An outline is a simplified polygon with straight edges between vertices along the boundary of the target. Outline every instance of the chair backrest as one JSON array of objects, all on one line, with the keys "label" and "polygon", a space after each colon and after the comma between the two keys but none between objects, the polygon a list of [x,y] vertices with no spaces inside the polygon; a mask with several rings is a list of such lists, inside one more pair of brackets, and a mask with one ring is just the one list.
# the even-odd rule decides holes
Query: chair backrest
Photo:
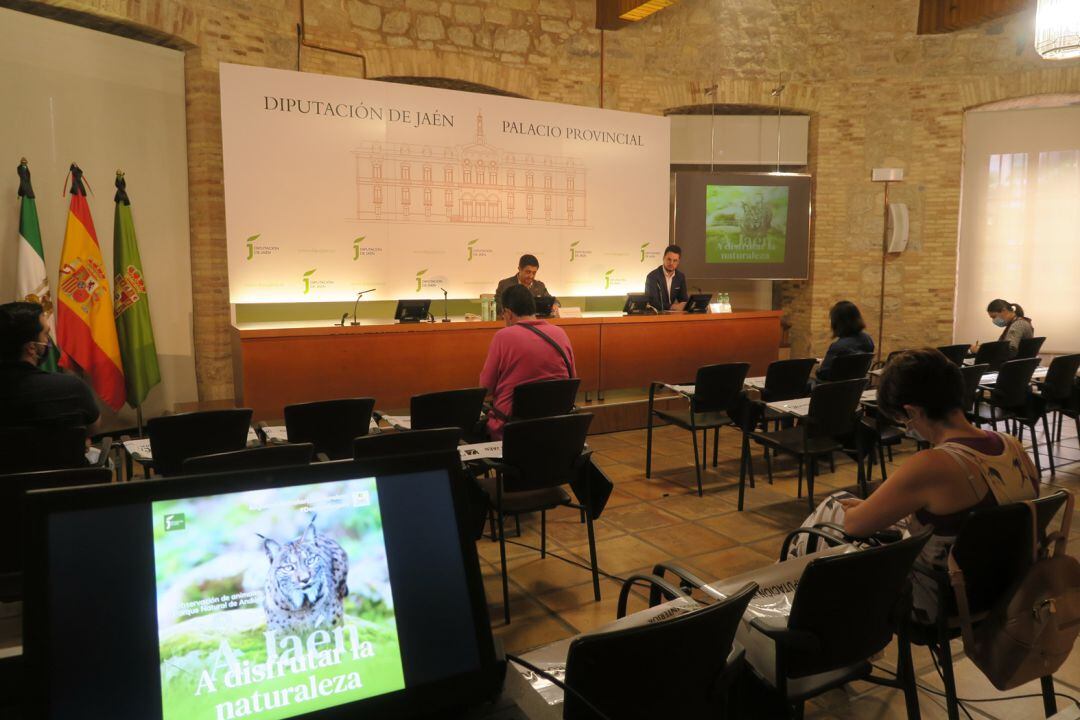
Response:
[{"label": "chair backrest", "polygon": [[0,454],[5,472],[27,472],[85,467],[88,463],[85,456],[87,432],[84,426],[37,424],[30,426],[0,427]]},{"label": "chair backrest", "polygon": [[864,661],[887,646],[894,634],[899,601],[906,597],[905,589],[913,563],[930,537],[929,531],[900,541],[857,552],[812,560],[803,573],[793,599],[788,624],[790,630],[807,632],[817,639],[819,646],[815,653],[796,654],[786,668],[788,677],[799,677],[818,673]]},{"label": "chair backrest", "polygon": [[574,479],[584,466],[583,452],[587,431],[593,415],[586,413],[575,413],[565,415],[509,422],[504,426],[503,441],[503,463],[512,467],[517,472],[507,473],[504,487],[509,492],[513,492],[555,487],[569,482]]},{"label": "chair backrest", "polygon": [[[964,574],[965,586],[970,611],[973,615],[988,611],[1019,579],[1031,564],[1033,551],[1033,534],[1031,513],[1023,503],[1011,503],[972,511],[967,517],[957,536],[952,552]],[[943,609],[947,616],[956,616],[955,599],[950,592]]]},{"label": "chair backrest", "polygon": [[464,436],[473,439],[480,420],[486,389],[479,387],[465,389],[437,392],[413,396],[410,403],[411,429],[418,430],[454,427],[459,428]]},{"label": "chair backrest", "polygon": [[960,369],[964,385],[963,404],[963,409],[965,413],[969,413],[974,412],[975,404],[978,393],[978,386],[980,385],[982,376],[989,372],[989,366],[984,364],[979,365],[960,365]]},{"label": "chair backrest", "polygon": [[811,421],[808,430],[810,435],[818,437],[827,436],[836,437],[849,434],[854,429],[856,421],[856,413],[859,408],[861,395],[866,386],[866,379],[853,379],[841,381],[819,383],[812,389],[808,415]]},{"label": "chair backrest", "polygon": [[996,404],[1006,407],[1016,407],[1024,405],[1029,395],[1029,387],[1034,371],[1040,363],[1040,359],[1036,357],[1007,361],[1001,365],[994,387],[993,400]]},{"label": "chair backrest", "polygon": [[463,432],[459,427],[446,427],[375,434],[359,437],[354,440],[353,455],[355,459],[408,455],[444,451],[456,450]]},{"label": "chair backrest", "polygon": [[774,361],[768,366],[765,378],[765,386],[762,392],[762,400],[769,402],[775,402],[805,397],[808,393],[808,383],[810,374],[817,361],[813,358],[799,358]]},{"label": "chair backrest", "polygon": [[1060,402],[1065,402],[1069,399],[1077,380],[1077,373],[1080,368],[1080,353],[1054,357],[1048,369],[1042,388],[1043,395],[1049,399]]},{"label": "chair backrest", "polygon": [[1032,337],[1030,338],[1023,338],[1019,341],[1016,355],[1014,359],[1032,358],[1037,356],[1047,337]]},{"label": "chair backrest", "polygon": [[[628,719],[672,717],[674,707],[680,717],[710,718],[723,717],[723,708],[718,705],[717,681],[723,671],[741,618],[758,585],[750,583],[731,597],[703,608],[663,621],[625,629],[580,636],[571,642],[566,661],[565,683],[610,718]],[[565,693],[563,717],[569,720],[594,720],[597,716],[572,693]]]},{"label": "chair backrest", "polygon": [[245,448],[252,415],[252,409],[238,408],[190,412],[151,418],[146,425],[147,434],[150,440],[154,472],[163,475],[175,475],[181,472],[183,460],[192,457],[238,450]]},{"label": "chair backrest", "polygon": [[967,356],[970,346],[966,344],[955,344],[953,345],[942,346],[935,348],[939,351],[948,359],[956,365],[962,366],[964,360]]},{"label": "chair backrest", "polygon": [[24,520],[23,505],[25,492],[32,490],[110,483],[113,478],[112,470],[100,467],[76,468],[0,475],[0,574],[21,571],[23,562],[22,541],[27,536]]},{"label": "chair backrest", "polygon": [[297,444],[277,444],[187,458],[181,464],[183,474],[204,474],[310,464],[314,453],[314,447],[310,442]]},{"label": "chair backrest", "polygon": [[865,378],[870,369],[874,357],[873,353],[853,353],[855,354],[839,355],[833,359],[828,376],[830,381],[841,381]]},{"label": "chair backrest", "polygon": [[573,411],[580,382],[580,378],[565,378],[524,383],[515,387],[512,400],[511,419],[522,420],[549,417],[566,414]]},{"label": "chair backrest", "polygon": [[331,460],[352,458],[354,439],[368,434],[372,413],[375,403],[374,398],[346,398],[340,399],[302,403],[285,406],[284,417],[289,443],[311,442],[314,446],[316,453],[325,453]]},{"label": "chair backrest", "polygon": [[743,391],[745,379],[749,371],[750,363],[723,363],[703,366],[697,370],[695,382],[694,407],[695,412],[732,410]]},{"label": "chair backrest", "polygon": [[1011,350],[1008,341],[992,341],[980,345],[975,355],[974,364],[986,364],[990,366],[990,371],[995,372],[999,370],[1002,364],[1010,359]]}]

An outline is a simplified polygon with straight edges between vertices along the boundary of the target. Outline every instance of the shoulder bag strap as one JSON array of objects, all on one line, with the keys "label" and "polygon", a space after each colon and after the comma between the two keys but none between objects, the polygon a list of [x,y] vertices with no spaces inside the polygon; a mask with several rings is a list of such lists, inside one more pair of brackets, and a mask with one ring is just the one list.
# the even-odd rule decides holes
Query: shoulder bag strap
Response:
[{"label": "shoulder bag strap", "polygon": [[556,341],[546,334],[535,327],[524,323],[518,323],[518,326],[528,330],[541,338],[555,349],[564,362],[566,367],[569,378],[573,378],[574,375],[570,361],[566,354]]}]

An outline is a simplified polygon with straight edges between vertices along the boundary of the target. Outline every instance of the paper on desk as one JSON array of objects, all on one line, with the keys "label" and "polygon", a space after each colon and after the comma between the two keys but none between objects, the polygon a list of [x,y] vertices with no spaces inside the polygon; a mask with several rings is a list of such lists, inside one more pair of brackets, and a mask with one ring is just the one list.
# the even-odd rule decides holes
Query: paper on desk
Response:
[{"label": "paper on desk", "polygon": [[247,441],[246,443],[248,447],[254,447],[263,444],[256,430],[249,425],[247,435]]},{"label": "paper on desk", "polygon": [[122,442],[126,451],[137,460],[152,460],[152,456],[150,442],[149,438],[139,438]]},{"label": "paper on desk", "polygon": [[695,385],[691,384],[687,385],[677,385],[664,383],[663,387],[667,388],[677,393],[685,395],[693,395],[695,392]]},{"label": "paper on desk", "polygon": [[411,429],[411,416],[397,416],[384,414],[380,417],[386,422],[392,426],[401,428],[406,430]]},{"label": "paper on desk", "polygon": [[478,443],[460,446],[458,448],[462,461],[471,460],[475,460],[487,458],[492,459],[501,459],[502,455],[502,441],[495,441],[486,443]]},{"label": "paper on desk", "polygon": [[764,376],[747,377],[744,382],[744,385],[751,388],[759,389],[764,389],[766,380]]}]

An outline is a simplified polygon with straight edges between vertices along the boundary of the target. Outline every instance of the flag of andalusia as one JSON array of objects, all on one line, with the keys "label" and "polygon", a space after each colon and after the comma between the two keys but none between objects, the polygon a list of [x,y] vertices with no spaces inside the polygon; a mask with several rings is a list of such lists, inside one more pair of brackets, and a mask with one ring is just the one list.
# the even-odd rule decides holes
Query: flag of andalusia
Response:
[{"label": "flag of andalusia", "polygon": [[57,331],[62,353],[60,363],[64,368],[81,369],[101,399],[115,411],[123,405],[125,398],[125,386],[114,318],[112,298],[102,255],[87,202],[82,170],[76,165],[71,164],[71,199],[61,260],[58,288]]},{"label": "flag of andalusia", "polygon": [[17,256],[16,300],[37,303],[43,306],[46,323],[49,327],[50,343],[49,353],[41,368],[50,371],[56,371],[58,354],[56,346],[54,328],[54,305],[47,275],[36,203],[27,162],[24,158],[18,167],[20,208],[19,217],[19,242]]}]

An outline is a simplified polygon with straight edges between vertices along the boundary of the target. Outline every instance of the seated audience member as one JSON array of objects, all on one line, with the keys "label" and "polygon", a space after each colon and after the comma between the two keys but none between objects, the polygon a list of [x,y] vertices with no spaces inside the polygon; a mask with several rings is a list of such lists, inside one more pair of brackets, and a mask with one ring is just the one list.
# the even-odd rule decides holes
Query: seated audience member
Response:
[{"label": "seated audience member", "polygon": [[872,339],[865,331],[865,323],[857,306],[849,301],[839,301],[830,309],[830,324],[833,335],[836,339],[830,346],[817,371],[817,378],[821,381],[829,381],[833,362],[838,356],[873,352],[875,347]]},{"label": "seated audience member", "polygon": [[72,374],[47,372],[37,367],[47,356],[49,348],[49,335],[41,304],[25,302],[12,302],[0,306],[0,407],[4,408],[0,424],[13,425],[46,420],[60,416],[73,415],[93,433],[98,429],[100,413],[92,391],[81,379]]},{"label": "seated audience member", "polygon": [[[1004,329],[997,340],[1009,342],[1010,351],[1009,358],[1015,358],[1020,341],[1034,336],[1033,324],[1030,319],[1024,316],[1024,310],[1020,305],[1008,302],[1002,299],[995,299],[987,306],[987,312],[994,325]],[[972,351],[978,350],[976,345]]]},{"label": "seated audience member", "polygon": [[[520,286],[526,288],[535,297],[552,297],[544,283],[535,278],[539,268],[539,261],[534,255],[526,254],[519,258],[518,273],[502,280],[498,283],[495,294],[497,312],[501,314],[503,310],[502,299],[503,295],[509,287]],[[558,303],[556,302],[553,307],[554,314],[558,317]]]},{"label": "seated audience member", "polygon": [[536,317],[535,298],[528,288],[522,285],[515,285],[508,288],[502,296],[503,316],[507,327],[496,333],[490,346],[479,383],[491,393],[495,412],[489,414],[488,429],[492,439],[501,439],[503,425],[511,413],[514,388],[520,384],[543,380],[567,378],[575,375],[573,351],[568,337],[562,329]]},{"label": "seated audience member", "polygon": [[[928,441],[933,447],[910,456],[867,500],[853,498],[825,500],[843,506],[842,524],[846,533],[856,537],[868,537],[907,519],[907,530],[914,534],[931,527],[932,536],[922,553],[921,560],[935,569],[947,570],[947,556],[969,510],[1037,498],[1039,481],[1033,462],[1020,442],[1010,435],[979,429],[969,423],[963,410],[963,382],[960,370],[936,349],[908,350],[893,358],[884,369],[878,390],[878,403],[882,413],[905,424],[910,435]],[[936,585],[917,573],[912,576],[915,616],[929,622],[937,605]]]}]

